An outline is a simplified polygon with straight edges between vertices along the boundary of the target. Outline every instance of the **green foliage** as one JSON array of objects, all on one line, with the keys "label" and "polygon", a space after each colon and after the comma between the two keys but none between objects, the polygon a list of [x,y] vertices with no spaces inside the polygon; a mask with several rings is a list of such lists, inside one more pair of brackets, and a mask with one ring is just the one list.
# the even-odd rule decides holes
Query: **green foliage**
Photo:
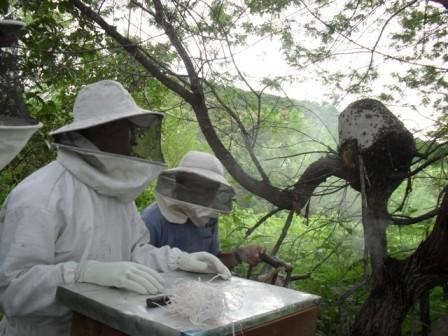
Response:
[{"label": "green foliage", "polygon": [[[306,222],[301,217],[295,217],[287,237],[278,255],[281,259],[293,265],[295,274],[311,273],[311,277],[292,284],[295,289],[320,295],[322,299],[320,310],[319,331],[325,335],[339,335],[338,308],[337,302],[342,294],[352,285],[360,280],[362,272],[361,253],[353,247],[353,240],[357,239],[356,235],[350,236],[334,217],[329,217],[322,215],[315,215]],[[238,246],[253,244],[264,244],[270,252],[278,237],[287,217],[285,213],[270,218],[257,229],[248,239],[243,238],[247,229],[253,226],[261,216],[250,209],[244,209],[235,204],[234,208],[231,214],[220,217],[221,246],[223,250],[230,250]],[[345,314],[352,318],[365,295],[364,289],[344,302]],[[240,276],[246,276],[247,266],[239,266],[236,270]],[[263,265],[259,265],[253,272],[253,278],[263,272]]]},{"label": "green foliage", "polygon": [[275,1],[269,0],[258,0],[254,1],[247,1],[247,4],[249,8],[252,13],[264,13],[262,14],[268,13],[272,14],[276,13],[290,5],[290,1],[286,0],[279,0]]},{"label": "green foliage", "polygon": [[[421,96],[421,102],[437,111],[442,112],[447,109],[446,74],[448,22],[445,10],[434,2],[413,2],[407,3],[400,1],[385,2],[379,1],[367,1],[361,2],[348,0],[335,2],[319,1],[308,3],[299,3],[280,1],[269,2],[263,1],[250,1],[249,8],[255,17],[260,16],[260,24],[249,24],[243,27],[264,37],[276,36],[281,40],[284,56],[288,63],[296,68],[298,73],[316,64],[315,72],[322,82],[335,89],[334,97],[336,101],[348,93],[368,95],[377,94],[374,90],[376,82],[381,85],[385,81],[391,81],[383,70],[385,63],[393,64],[396,71],[393,82],[389,83],[388,100],[402,103],[402,92],[411,87]],[[362,59],[364,52],[367,56],[362,66],[351,66],[352,60]],[[346,68],[335,67],[336,62],[348,63]],[[364,37],[365,33],[371,35],[368,42]],[[287,14],[291,12],[298,13],[293,17]]]},{"label": "green foliage", "polygon": [[[0,175],[0,203],[4,200],[10,190],[25,177],[55,158],[55,151],[46,145],[51,142],[47,132],[71,121],[75,95],[83,85],[102,79],[117,79],[125,85],[142,107],[167,112],[163,125],[163,150],[168,168],[175,166],[188,150],[210,151],[190,108],[164,86],[153,78],[112,40],[104,36],[97,26],[84,18],[65,1],[20,1],[14,5],[28,26],[21,39],[21,69],[24,76],[26,105],[29,112],[46,126],[37,133],[18,157]],[[400,66],[410,67],[393,75],[398,80],[380,95],[383,100],[395,101],[406,88],[418,89],[424,95],[425,103],[441,111],[448,105],[447,84],[444,70],[432,65],[412,67],[415,62],[446,62],[446,14],[429,3],[403,8],[403,2],[359,1],[331,2],[327,0],[316,1],[314,8],[307,8],[303,2],[257,0],[238,5],[234,2],[216,0],[209,4],[207,12],[195,26],[191,18],[196,17],[193,6],[199,2],[180,1],[178,7],[168,2],[168,18],[176,20],[174,27],[181,38],[200,37],[208,54],[215,58],[222,45],[212,43],[226,41],[231,46],[244,44],[251,33],[262,38],[278,35],[283,44],[283,53],[288,62],[299,71],[307,67],[336,57],[333,49],[341,39],[353,39],[370,25],[369,18],[381,12],[375,24],[378,32],[391,16],[396,17],[395,29],[390,35],[397,53],[410,46],[413,53],[401,55]],[[279,91],[285,78],[267,78],[262,81],[263,89],[248,92],[235,87],[235,76],[225,73],[213,74],[208,80],[206,94],[210,117],[222,141],[250,175],[259,178],[259,172],[248,155],[247,146],[255,152],[272,183],[280,188],[290,188],[308,165],[327,152],[336,150],[337,110],[331,105],[285,99],[266,93],[267,89]],[[278,253],[279,257],[294,265],[294,274],[310,273],[310,278],[292,283],[294,288],[320,295],[322,299],[319,326],[319,335],[341,335],[343,329],[350,324],[366,296],[368,285],[362,286],[344,301],[340,298],[363,279],[363,236],[357,219],[341,217],[339,209],[327,212],[323,205],[329,198],[323,198],[309,218],[296,217]],[[246,239],[244,234],[272,207],[236,185],[237,197],[233,212],[220,218],[221,242],[224,251],[246,244],[264,244],[272,252],[288,215],[281,213],[269,219]],[[415,216],[425,212],[435,205],[439,190],[447,183],[445,161],[439,161],[413,179],[413,196],[403,202],[406,186],[402,185],[390,201],[389,210],[400,208],[398,213]],[[382,62],[374,62],[368,72],[355,68],[340,70],[319,68],[318,76],[325,83],[335,88],[334,95],[353,93],[367,94],[380,74],[378,66]],[[401,228],[391,226],[387,233],[389,254],[397,258],[404,258],[412,252],[430,230],[433,219],[418,225]],[[139,42],[161,68],[168,68],[176,58],[169,43],[156,41]],[[441,291],[437,288],[431,292],[432,319],[436,319],[448,308]],[[153,184],[136,200],[140,211],[154,201]],[[109,3],[86,0],[101,14],[111,14],[115,10]],[[446,141],[446,114],[440,118],[440,132],[436,136]],[[429,142],[419,141],[419,151],[424,152],[431,146]],[[282,16],[283,11],[291,10],[308,15]],[[333,17],[327,13],[329,5],[339,9]],[[244,277],[248,268],[242,265],[235,270]],[[237,112],[235,117],[230,118],[226,106]],[[253,273],[254,277],[265,271],[259,266]],[[442,147],[430,153],[431,158],[442,152]],[[311,37],[312,43],[304,43],[303,37]],[[403,325],[405,334],[411,329],[408,324]],[[241,125],[248,133],[240,134]],[[302,32],[297,37],[294,30]]]},{"label": "green foliage", "polygon": [[[215,125],[220,138],[249,174],[253,176],[258,176],[259,172],[250,157],[247,147],[252,149],[272,183],[280,188],[289,188],[292,181],[296,181],[299,176],[310,162],[336,148],[336,142],[335,138],[337,121],[337,112],[334,106],[284,98],[261,92],[249,92],[225,85],[214,87],[215,92],[219,99],[219,105],[216,97],[211,95],[208,101],[210,105],[210,116]],[[238,124],[227,112],[227,108],[221,108],[220,104],[238,111]],[[241,127],[245,127],[246,133],[240,132]],[[275,86],[275,82],[268,84]]]},{"label": "green foliage", "polygon": [[139,212],[141,212],[148,206],[155,202],[155,198],[153,192],[154,186],[155,188],[155,183],[151,183],[151,184],[144,192],[140,194],[136,200],[136,205]]},{"label": "green foliage", "polygon": [[[167,89],[154,79],[148,78],[141,66],[127,56],[115,43],[99,34],[93,24],[82,19],[74,20],[79,15],[66,3],[55,1],[24,1],[18,9],[27,25],[21,37],[20,66],[24,77],[25,91],[24,97],[28,113],[43,123],[44,127],[32,138],[16,159],[7,166],[0,174],[0,204],[4,200],[11,189],[19,182],[34,171],[55,159],[56,155],[54,148],[50,147],[52,140],[48,132],[70,122],[73,117],[72,110],[76,94],[82,86],[103,79],[114,79],[120,81],[133,95],[140,106],[149,109],[161,109],[167,98]],[[166,48],[148,47],[148,52],[162,61],[169,61],[173,57]],[[83,24],[83,29],[78,29],[80,24]]]},{"label": "green foliage", "polygon": [[0,0],[0,14],[7,14],[8,12],[9,5],[8,0]]},{"label": "green foliage", "polygon": [[[364,277],[363,248],[363,235],[361,226],[352,220],[339,218],[329,213],[314,214],[307,222],[301,217],[295,217],[287,237],[278,254],[280,258],[294,266],[294,274],[310,274],[309,279],[299,280],[291,284],[293,288],[321,296],[321,300],[317,334],[332,336],[344,335],[353,321],[369,292],[369,283],[359,286]],[[264,244],[270,252],[278,238],[287,217],[287,213],[281,213],[268,219],[249,238],[244,238],[245,232],[259,220],[262,214],[256,213],[250,208],[242,208],[235,203],[232,213],[220,217],[221,248],[225,251],[249,244]],[[433,220],[426,225],[412,226],[404,228],[390,227],[388,231],[388,242],[390,254],[399,259],[406,257],[418,246],[433,222]],[[448,303],[444,298],[441,288],[435,288],[431,293],[431,320],[435,321],[445,314]],[[415,322],[415,312],[411,312],[403,328],[403,335],[411,335],[410,322],[414,318],[414,329],[419,322]],[[234,270],[239,276],[247,277],[248,266],[241,265]],[[264,272],[263,265],[259,265],[252,272],[252,279]],[[358,286],[352,295],[346,295],[352,286]],[[419,186],[419,192],[424,193],[424,186]]]}]

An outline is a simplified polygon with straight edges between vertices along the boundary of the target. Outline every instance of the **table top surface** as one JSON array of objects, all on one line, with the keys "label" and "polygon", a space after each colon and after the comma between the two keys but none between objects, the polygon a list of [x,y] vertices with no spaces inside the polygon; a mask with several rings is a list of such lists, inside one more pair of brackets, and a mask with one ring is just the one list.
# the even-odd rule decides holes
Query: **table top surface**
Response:
[{"label": "table top surface", "polygon": [[[163,308],[147,308],[146,301],[151,295],[141,295],[123,290],[82,283],[58,287],[57,297],[58,301],[72,310],[130,335],[175,336],[222,335],[229,334],[292,314],[302,311],[319,304],[320,297],[314,295],[290,289],[236,277],[233,277],[227,281],[217,279],[207,284],[215,286],[227,296],[233,297],[237,288],[239,297],[237,307],[231,308],[215,320],[209,320],[202,325],[195,325],[186,317],[170,312]],[[192,280],[208,281],[212,275],[182,272],[171,272],[162,274],[166,281],[165,286],[168,290],[176,285],[179,281]]]}]

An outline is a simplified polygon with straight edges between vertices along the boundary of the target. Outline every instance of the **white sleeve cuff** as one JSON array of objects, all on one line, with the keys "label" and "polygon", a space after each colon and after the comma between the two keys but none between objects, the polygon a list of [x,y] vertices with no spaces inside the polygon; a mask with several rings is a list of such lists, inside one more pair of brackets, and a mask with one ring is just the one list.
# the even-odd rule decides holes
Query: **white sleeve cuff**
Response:
[{"label": "white sleeve cuff", "polygon": [[184,252],[177,248],[171,248],[171,253],[169,254],[168,261],[168,266],[171,270],[175,270],[179,269],[179,265],[178,264],[179,259],[182,255],[189,254],[185,252]]},{"label": "white sleeve cuff", "polygon": [[62,279],[64,284],[72,284],[76,282],[78,277],[79,277],[79,264],[76,262],[67,262],[62,264],[61,263],[61,267]]}]

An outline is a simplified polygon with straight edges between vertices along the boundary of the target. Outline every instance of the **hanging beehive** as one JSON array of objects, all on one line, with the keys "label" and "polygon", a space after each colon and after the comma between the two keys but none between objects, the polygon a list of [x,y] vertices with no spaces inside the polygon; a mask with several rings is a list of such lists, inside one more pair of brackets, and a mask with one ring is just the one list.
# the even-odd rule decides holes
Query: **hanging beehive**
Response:
[{"label": "hanging beehive", "polygon": [[361,155],[370,178],[384,181],[390,174],[408,171],[413,157],[416,153],[415,141],[412,135],[391,111],[378,100],[370,99],[362,99],[350,104],[339,116],[339,146],[338,150],[344,165],[347,169],[359,169],[359,159]]},{"label": "hanging beehive", "polygon": [[37,124],[37,122],[27,115],[22,95],[22,87],[20,77],[20,73],[18,69],[18,42],[17,33],[24,25],[22,22],[14,20],[1,20],[0,23],[0,125],[20,126]]},{"label": "hanging beehive", "polygon": [[23,26],[23,22],[12,20],[0,20],[0,170],[6,165],[16,156],[36,130],[43,125],[27,115],[26,110],[22,94],[23,93],[18,66],[18,43],[17,32]]}]

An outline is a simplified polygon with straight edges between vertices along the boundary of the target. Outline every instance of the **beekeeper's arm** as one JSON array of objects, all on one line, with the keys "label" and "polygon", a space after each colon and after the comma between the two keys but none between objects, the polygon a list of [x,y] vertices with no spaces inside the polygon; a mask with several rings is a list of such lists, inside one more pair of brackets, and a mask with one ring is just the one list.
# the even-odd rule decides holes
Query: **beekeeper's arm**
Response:
[{"label": "beekeeper's arm", "polygon": [[172,248],[168,246],[164,246],[160,248],[156,248],[150,244],[150,235],[137,211],[134,218],[135,238],[135,243],[132,249],[132,261],[143,264],[160,271],[165,272],[179,269],[190,272],[207,273],[215,273],[220,275],[224,279],[228,279],[232,276],[229,270],[216,256],[206,252],[199,252],[190,254],[183,252],[177,248]]},{"label": "beekeeper's arm", "polygon": [[142,294],[156,294],[163,289],[162,278],[157,272],[145,266],[128,261],[118,262],[102,262],[90,260],[80,264],[74,261],[55,264],[55,252],[62,253],[63,247],[58,247],[59,251],[55,250],[56,242],[61,228],[57,226],[65,222],[56,212],[46,209],[27,207],[18,207],[7,211],[3,210],[0,219],[0,310],[9,316],[59,316],[67,312],[55,303],[56,290],[58,286],[71,284],[78,281],[91,283],[99,285],[123,288]]},{"label": "beekeeper's arm", "polygon": [[62,223],[57,214],[46,209],[27,207],[17,207],[7,211],[3,208],[0,217],[0,310],[9,316],[58,316],[64,314],[68,311],[55,304],[55,298],[57,286],[74,283],[77,266],[77,262],[67,262],[54,265],[55,247],[58,230],[56,223]]}]

